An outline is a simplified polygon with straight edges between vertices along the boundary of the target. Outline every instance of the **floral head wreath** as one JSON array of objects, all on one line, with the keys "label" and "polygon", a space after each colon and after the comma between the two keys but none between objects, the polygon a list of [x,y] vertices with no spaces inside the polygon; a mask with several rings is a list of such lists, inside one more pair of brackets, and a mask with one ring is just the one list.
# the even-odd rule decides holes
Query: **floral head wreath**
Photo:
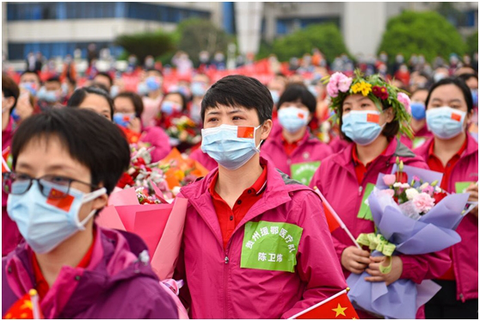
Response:
[{"label": "floral head wreath", "polygon": [[347,96],[355,94],[360,94],[372,100],[380,111],[383,111],[382,103],[393,108],[395,115],[395,121],[399,121],[400,127],[400,133],[403,133],[409,137],[413,137],[413,132],[409,124],[410,118],[410,100],[406,93],[391,84],[387,83],[378,75],[373,75],[364,77],[362,73],[357,69],[353,78],[347,76],[342,73],[337,72],[330,76],[323,78],[323,83],[328,83],[326,88],[327,92],[331,99],[330,109],[334,111],[332,118],[334,123],[339,123],[339,117],[343,102]]}]

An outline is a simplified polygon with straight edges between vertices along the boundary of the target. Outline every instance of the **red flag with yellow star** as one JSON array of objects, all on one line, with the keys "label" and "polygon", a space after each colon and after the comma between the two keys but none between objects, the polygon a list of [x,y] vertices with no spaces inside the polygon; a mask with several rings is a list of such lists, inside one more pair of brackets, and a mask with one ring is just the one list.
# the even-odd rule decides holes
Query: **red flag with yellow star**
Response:
[{"label": "red flag with yellow star", "polygon": [[346,289],[315,305],[291,317],[291,319],[358,319],[358,316],[349,299],[347,295],[347,289]]},{"label": "red flag with yellow star", "polygon": [[3,317],[5,319],[42,319],[44,318],[39,305],[39,299],[37,291],[34,289],[32,289],[16,302],[14,303]]}]

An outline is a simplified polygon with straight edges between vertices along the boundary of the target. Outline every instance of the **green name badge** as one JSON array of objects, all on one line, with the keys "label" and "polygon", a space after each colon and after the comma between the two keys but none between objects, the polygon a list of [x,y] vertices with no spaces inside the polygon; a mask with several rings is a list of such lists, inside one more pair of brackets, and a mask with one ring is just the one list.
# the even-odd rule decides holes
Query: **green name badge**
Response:
[{"label": "green name badge", "polygon": [[412,145],[412,149],[414,149],[424,144],[427,139],[426,137],[415,137],[413,140]]},{"label": "green name badge", "polygon": [[370,195],[374,189],[375,185],[371,183],[368,183],[365,188],[364,191],[363,199],[362,200],[360,209],[357,215],[357,218],[374,221],[373,220],[373,219],[371,211],[369,205],[367,205],[367,200]]},{"label": "green name badge", "polygon": [[468,188],[470,185],[474,183],[475,182],[456,182],[455,185],[455,193],[464,193],[464,190]]},{"label": "green name badge", "polygon": [[291,167],[291,178],[303,184],[308,186],[315,172],[318,168],[320,165],[320,161],[315,161],[317,162],[308,162],[292,164]]},{"label": "green name badge", "polygon": [[296,258],[299,243],[302,235],[303,229],[293,224],[277,222],[258,221],[260,222],[246,222],[241,255],[241,268],[248,268],[266,270],[284,271],[293,273],[297,263]]}]

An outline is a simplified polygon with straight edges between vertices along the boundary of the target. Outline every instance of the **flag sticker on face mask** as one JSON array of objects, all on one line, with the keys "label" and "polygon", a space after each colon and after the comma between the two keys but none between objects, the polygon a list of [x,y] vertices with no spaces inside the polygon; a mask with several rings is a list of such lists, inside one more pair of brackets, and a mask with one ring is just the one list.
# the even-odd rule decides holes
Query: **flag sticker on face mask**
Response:
[{"label": "flag sticker on face mask", "polygon": [[379,120],[380,116],[381,115],[375,114],[367,114],[367,122],[376,123],[378,124],[380,119]]},{"label": "flag sticker on face mask", "polygon": [[238,127],[237,132],[237,137],[240,138],[254,138],[254,134],[255,128],[253,127]]},{"label": "flag sticker on face mask", "polygon": [[298,118],[300,119],[304,119],[305,117],[306,116],[302,113],[298,113]]},{"label": "flag sticker on face mask", "polygon": [[461,121],[462,116],[458,114],[454,113],[451,114],[451,119],[459,122]]},{"label": "flag sticker on face mask", "polygon": [[69,212],[72,204],[74,200],[73,196],[67,194],[65,197],[61,198],[56,198],[60,195],[64,195],[64,193],[53,188],[52,188],[47,199],[47,204],[54,206],[66,212]]}]

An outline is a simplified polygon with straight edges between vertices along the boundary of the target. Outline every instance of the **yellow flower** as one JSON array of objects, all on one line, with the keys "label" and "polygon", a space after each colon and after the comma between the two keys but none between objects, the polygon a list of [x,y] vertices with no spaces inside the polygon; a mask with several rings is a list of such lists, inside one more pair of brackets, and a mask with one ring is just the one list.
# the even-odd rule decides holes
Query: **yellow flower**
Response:
[{"label": "yellow flower", "polygon": [[351,87],[353,93],[357,93],[361,92],[363,96],[367,96],[371,91],[372,85],[368,83],[362,81],[362,82],[357,83]]}]

